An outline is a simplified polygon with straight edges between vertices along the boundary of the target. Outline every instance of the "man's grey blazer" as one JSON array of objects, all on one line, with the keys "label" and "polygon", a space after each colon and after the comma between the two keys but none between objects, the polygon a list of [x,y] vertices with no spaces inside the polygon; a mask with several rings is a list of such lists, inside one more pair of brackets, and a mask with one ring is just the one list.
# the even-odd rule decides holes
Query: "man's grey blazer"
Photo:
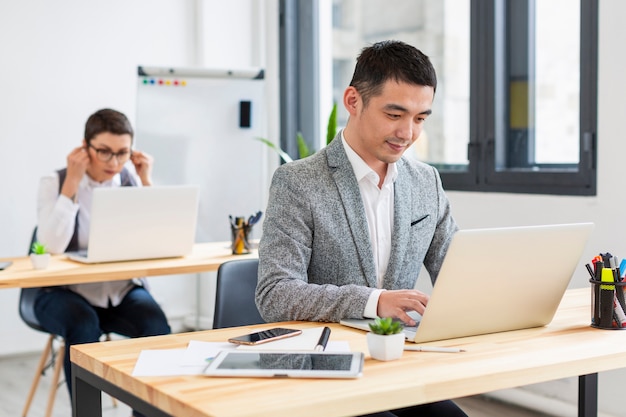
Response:
[{"label": "man's grey blazer", "polygon": [[[344,318],[361,318],[369,296],[377,284],[377,279],[365,212],[355,174],[345,152],[340,133],[330,144],[310,157],[283,165],[274,172],[259,250],[259,279],[256,291],[256,303],[263,318],[268,322],[292,320],[325,321],[336,322]],[[397,162],[398,175],[394,185],[394,219],[390,257],[383,283],[385,289],[413,289],[423,263],[434,283],[451,238],[457,227],[450,213],[449,202],[443,190],[438,172],[432,166],[403,158]]]}]

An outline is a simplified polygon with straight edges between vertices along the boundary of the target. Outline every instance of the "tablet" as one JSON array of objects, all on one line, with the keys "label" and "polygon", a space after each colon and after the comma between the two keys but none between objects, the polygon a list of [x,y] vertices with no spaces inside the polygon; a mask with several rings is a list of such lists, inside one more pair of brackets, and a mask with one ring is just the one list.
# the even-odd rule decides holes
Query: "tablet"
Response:
[{"label": "tablet", "polygon": [[226,350],[219,353],[205,369],[204,374],[210,376],[249,377],[283,377],[306,378],[356,378],[361,376],[364,360],[364,354],[360,352],[330,353],[322,352],[303,352],[237,351]]}]

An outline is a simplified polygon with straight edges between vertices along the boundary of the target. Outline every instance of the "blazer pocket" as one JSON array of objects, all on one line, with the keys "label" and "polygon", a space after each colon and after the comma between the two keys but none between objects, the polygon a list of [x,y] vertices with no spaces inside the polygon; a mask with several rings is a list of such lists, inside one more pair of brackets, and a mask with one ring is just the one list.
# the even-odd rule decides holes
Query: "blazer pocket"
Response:
[{"label": "blazer pocket", "polygon": [[421,222],[430,216],[427,214],[416,220],[411,222],[411,227]]}]

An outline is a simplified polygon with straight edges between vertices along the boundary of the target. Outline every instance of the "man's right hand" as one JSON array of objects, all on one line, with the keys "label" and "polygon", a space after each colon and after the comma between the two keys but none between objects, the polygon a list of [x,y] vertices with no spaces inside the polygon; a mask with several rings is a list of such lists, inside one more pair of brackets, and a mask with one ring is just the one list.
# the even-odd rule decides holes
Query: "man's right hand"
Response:
[{"label": "man's right hand", "polygon": [[409,326],[415,326],[416,322],[405,312],[410,311],[415,311],[421,315],[423,314],[429,299],[429,295],[416,290],[389,290],[387,291],[382,291],[379,297],[377,309],[377,315],[380,317],[390,317],[399,319]]},{"label": "man's right hand", "polygon": [[73,200],[78,190],[78,188],[81,180],[90,164],[90,160],[88,152],[84,146],[73,149],[67,157],[67,171],[65,180],[62,189],[60,193]]}]

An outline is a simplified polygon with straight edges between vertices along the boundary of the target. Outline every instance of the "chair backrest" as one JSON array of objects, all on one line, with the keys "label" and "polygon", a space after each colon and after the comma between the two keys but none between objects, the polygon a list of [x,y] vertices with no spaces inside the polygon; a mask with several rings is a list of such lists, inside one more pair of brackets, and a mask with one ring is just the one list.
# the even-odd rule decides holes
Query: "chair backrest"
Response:
[{"label": "chair backrest", "polygon": [[258,259],[226,261],[219,268],[217,274],[216,297],[213,324],[213,329],[265,323],[258,310],[255,303],[255,291],[257,283]]},{"label": "chair backrest", "polygon": [[[34,313],[34,304],[36,295],[39,288],[22,288],[20,293],[19,306],[19,314],[23,321],[30,327],[36,330],[46,332],[40,324]],[[27,253],[30,254],[32,246],[36,239],[37,228],[35,227]]]}]

